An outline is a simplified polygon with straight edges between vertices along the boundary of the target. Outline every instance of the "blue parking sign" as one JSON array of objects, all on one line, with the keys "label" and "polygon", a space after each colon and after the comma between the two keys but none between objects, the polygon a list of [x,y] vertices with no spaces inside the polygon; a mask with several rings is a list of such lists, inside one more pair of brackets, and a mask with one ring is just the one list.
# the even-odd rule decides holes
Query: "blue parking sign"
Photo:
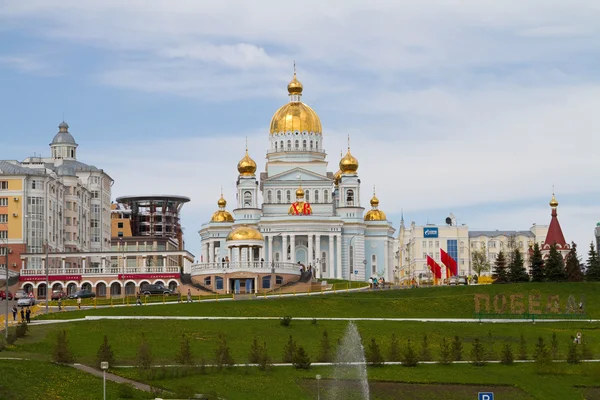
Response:
[{"label": "blue parking sign", "polygon": [[479,392],[478,395],[478,400],[494,400],[494,394],[491,392]]}]

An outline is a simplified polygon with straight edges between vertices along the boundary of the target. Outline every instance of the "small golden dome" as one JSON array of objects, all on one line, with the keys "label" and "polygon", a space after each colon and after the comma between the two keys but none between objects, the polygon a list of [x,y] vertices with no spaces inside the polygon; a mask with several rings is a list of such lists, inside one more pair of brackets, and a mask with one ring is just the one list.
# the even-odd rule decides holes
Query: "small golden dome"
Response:
[{"label": "small golden dome", "polygon": [[291,101],[280,108],[276,111],[271,121],[270,128],[270,133],[273,134],[299,131],[300,132],[311,132],[318,134],[322,134],[322,128],[320,119],[316,112],[310,107],[299,100],[303,87],[294,74],[294,77],[288,85],[288,92],[291,97]]},{"label": "small golden dome", "polygon": [[305,193],[302,187],[300,186],[296,191],[296,198],[304,198]]},{"label": "small golden dome", "polygon": [[233,217],[228,211],[224,210],[218,210],[212,215],[211,222],[234,222],[234,218]]},{"label": "small golden dome", "polygon": [[372,199],[370,201],[371,206],[375,208],[378,207],[379,203],[379,202],[378,198],[374,195]]},{"label": "small golden dome", "polygon": [[303,90],[303,86],[301,82],[297,80],[296,73],[294,73],[294,77],[293,78],[290,82],[287,87],[288,88],[288,92],[290,95],[293,94],[301,94]]},{"label": "small golden dome", "polygon": [[335,173],[334,178],[334,182],[335,186],[338,186],[341,178],[342,173],[341,170],[339,170]]},{"label": "small golden dome", "polygon": [[217,203],[218,205],[218,207],[222,208],[226,207],[227,203],[222,194],[221,195],[221,196]]},{"label": "small golden dome", "polygon": [[350,153],[350,149],[348,147],[348,151],[347,153],[341,160],[339,164],[340,169],[343,175],[344,174],[351,173],[356,173],[357,170],[359,165],[358,160]]},{"label": "small golden dome", "polygon": [[252,241],[250,240],[259,241],[264,241],[264,237],[258,230],[254,228],[249,226],[244,225],[239,227],[238,227],[231,231],[227,236],[226,241]]},{"label": "small golden dome", "polygon": [[246,149],[246,153],[244,157],[238,162],[237,168],[240,175],[245,176],[254,176],[257,168],[255,161],[250,158],[248,152],[247,147]]},{"label": "small golden dome", "polygon": [[552,208],[556,208],[559,204],[555,197],[554,193],[552,196],[552,198],[549,204]]}]

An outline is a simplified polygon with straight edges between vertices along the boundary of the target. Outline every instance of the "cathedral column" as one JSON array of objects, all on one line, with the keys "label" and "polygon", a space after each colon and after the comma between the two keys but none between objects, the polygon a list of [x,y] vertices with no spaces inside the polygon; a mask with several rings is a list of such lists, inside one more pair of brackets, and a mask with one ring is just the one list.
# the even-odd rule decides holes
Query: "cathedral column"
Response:
[{"label": "cathedral column", "polygon": [[214,243],[215,242],[211,241],[209,243],[209,253],[208,262],[214,262]]},{"label": "cathedral column", "polygon": [[315,268],[315,261],[314,263],[315,258],[313,256],[313,247],[314,235],[310,233],[308,235],[308,264]]},{"label": "cathedral column", "polygon": [[265,248],[263,244],[263,247],[259,247],[259,261],[266,261],[265,258]]},{"label": "cathedral column", "polygon": [[241,247],[237,246],[239,247],[234,248],[236,249],[236,261],[239,263],[241,263],[242,259]]},{"label": "cathedral column", "polygon": [[288,263],[287,256],[287,234],[283,234],[282,237],[282,262]]},{"label": "cathedral column", "polygon": [[[315,259],[317,259],[321,260],[321,253],[320,244],[321,238],[320,234],[317,234],[315,238]],[[316,264],[318,269],[317,272],[319,274],[318,278],[322,278],[322,272],[324,271],[321,271],[322,266],[322,262],[320,262]]]},{"label": "cathedral column", "polygon": [[274,258],[273,245],[273,237],[274,236],[270,235],[268,237],[268,260],[266,260],[270,263],[272,263]]},{"label": "cathedral column", "polygon": [[336,235],[337,247],[337,257],[336,274],[336,278],[340,279],[344,279],[342,276],[342,237],[341,233]]},{"label": "cathedral column", "polygon": [[208,262],[209,258],[210,251],[209,248],[209,244],[207,243],[205,243],[203,249],[204,258],[203,256],[203,262]]},{"label": "cathedral column", "polygon": [[254,260],[254,253],[253,251],[254,247],[250,246],[247,248],[248,256],[248,260],[251,264]]},{"label": "cathedral column", "polygon": [[291,234],[293,235],[290,235],[290,262],[291,262],[295,264],[296,263],[295,246],[296,246],[295,239],[295,235]]},{"label": "cathedral column", "polygon": [[228,258],[229,262],[232,262],[233,261],[233,257],[232,248],[230,247],[228,247]]},{"label": "cathedral column", "polygon": [[330,233],[329,238],[329,266],[328,277],[330,278],[334,278],[335,269],[334,258],[334,235]]},{"label": "cathedral column", "polygon": [[383,275],[388,282],[389,280],[389,240],[386,238],[384,242],[384,271]]}]

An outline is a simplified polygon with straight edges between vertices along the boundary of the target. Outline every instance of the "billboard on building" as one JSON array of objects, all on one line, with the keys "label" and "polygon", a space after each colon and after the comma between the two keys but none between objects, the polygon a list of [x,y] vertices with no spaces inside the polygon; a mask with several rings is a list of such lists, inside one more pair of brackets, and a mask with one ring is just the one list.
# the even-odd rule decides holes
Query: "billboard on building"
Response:
[{"label": "billboard on building", "polygon": [[426,238],[438,238],[438,228],[436,227],[424,227],[423,230],[423,237]]}]

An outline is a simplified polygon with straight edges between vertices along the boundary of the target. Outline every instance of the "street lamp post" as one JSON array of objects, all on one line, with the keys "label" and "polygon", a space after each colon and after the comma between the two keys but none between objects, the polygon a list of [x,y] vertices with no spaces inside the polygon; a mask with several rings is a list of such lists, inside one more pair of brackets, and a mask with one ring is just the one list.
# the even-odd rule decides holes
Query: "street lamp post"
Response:
[{"label": "street lamp post", "polygon": [[318,394],[317,400],[320,400],[320,384],[321,376],[322,375],[318,374],[316,376],[318,391],[317,396]]},{"label": "street lamp post", "polygon": [[106,400],[106,370],[108,369],[109,365],[109,363],[107,362],[101,362],[101,368],[103,371],[103,399]]}]

